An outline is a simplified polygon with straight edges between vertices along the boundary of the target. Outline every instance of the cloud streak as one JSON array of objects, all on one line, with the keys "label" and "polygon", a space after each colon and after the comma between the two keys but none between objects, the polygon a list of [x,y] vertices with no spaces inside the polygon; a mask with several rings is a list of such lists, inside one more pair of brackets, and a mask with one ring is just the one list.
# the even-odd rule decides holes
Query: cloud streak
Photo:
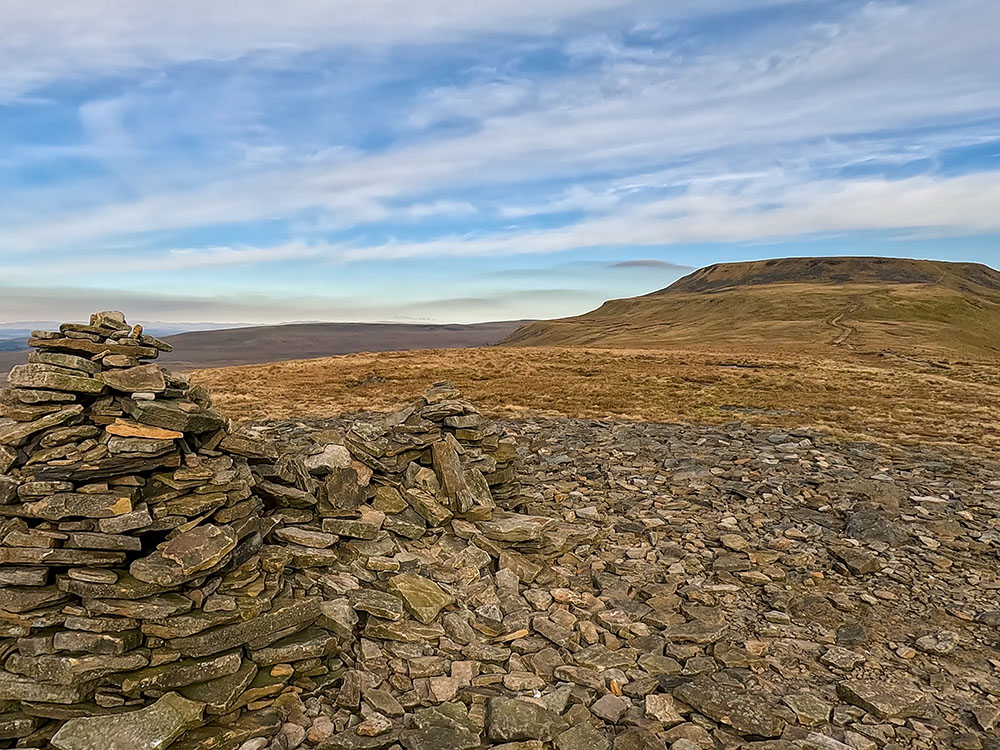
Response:
[{"label": "cloud streak", "polygon": [[[389,276],[401,261],[420,259],[448,274],[457,263],[471,279],[492,259],[547,255],[602,259],[617,268],[668,268],[693,262],[687,245],[801,241],[813,237],[868,232],[910,237],[956,237],[1000,233],[1000,88],[1000,37],[991,0],[834,2],[808,8],[776,0],[657,3],[640,0],[521,0],[489,7],[395,0],[364,4],[306,0],[280,12],[259,0],[193,5],[84,0],[42,13],[0,1],[0,114],[5,177],[0,179],[0,256],[9,277],[29,284],[42,273],[59,283],[99,284],[99,271],[113,269],[138,290],[157,272],[182,289],[190,280],[219,279],[224,294],[238,287],[264,296],[277,272],[381,263]],[[442,299],[457,296],[429,276]]]}]

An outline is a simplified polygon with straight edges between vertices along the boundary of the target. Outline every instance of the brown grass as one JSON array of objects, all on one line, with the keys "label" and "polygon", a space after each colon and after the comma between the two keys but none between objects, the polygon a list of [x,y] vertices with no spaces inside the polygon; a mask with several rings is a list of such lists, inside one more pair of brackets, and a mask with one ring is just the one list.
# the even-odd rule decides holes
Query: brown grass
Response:
[{"label": "brown grass", "polygon": [[[195,371],[192,378],[212,389],[218,409],[237,421],[332,416],[350,412],[387,409],[417,397],[431,382],[451,380],[488,414],[513,416],[536,413],[597,418],[719,423],[736,419],[777,426],[819,426],[840,434],[884,441],[964,446],[977,450],[992,450],[1000,446],[1000,362],[954,362],[933,365],[900,358],[848,355],[822,360],[793,352],[753,356],[698,352],[564,348],[493,347],[476,349],[390,352]],[[727,411],[724,406],[736,406],[748,411]]]}]

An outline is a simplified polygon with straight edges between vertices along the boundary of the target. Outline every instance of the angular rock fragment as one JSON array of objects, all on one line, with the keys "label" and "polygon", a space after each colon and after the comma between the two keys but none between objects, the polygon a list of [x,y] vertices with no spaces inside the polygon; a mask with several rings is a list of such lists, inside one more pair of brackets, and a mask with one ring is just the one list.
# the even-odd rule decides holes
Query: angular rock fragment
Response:
[{"label": "angular rock fragment", "polygon": [[100,378],[104,384],[116,391],[126,393],[146,392],[153,393],[162,393],[166,388],[166,381],[160,368],[153,364],[148,364],[128,368],[112,369],[102,373]]},{"label": "angular rock fragment", "polygon": [[204,704],[188,700],[176,693],[168,693],[149,706],[135,711],[100,717],[72,719],[60,728],[50,742],[60,750],[159,750],[167,747],[187,730],[199,724],[202,717]]},{"label": "angular rock fragment", "polygon": [[914,687],[895,682],[876,680],[851,679],[836,683],[837,695],[844,701],[857,706],[882,719],[901,719],[923,716],[929,707],[928,697]]},{"label": "angular rock fragment", "polygon": [[741,734],[772,738],[780,736],[785,723],[775,709],[772,697],[761,692],[716,682],[708,677],[700,677],[692,682],[681,685],[674,692],[675,697],[716,721],[728,725]]},{"label": "angular rock fragment", "polygon": [[401,597],[407,610],[422,623],[429,624],[435,619],[442,609],[455,601],[454,597],[446,593],[435,583],[428,579],[412,573],[404,573],[391,578],[388,583],[389,588]]},{"label": "angular rock fragment", "polygon": [[525,740],[539,740],[543,742],[551,741],[568,727],[565,721],[555,713],[534,703],[525,700],[500,697],[491,699],[488,706],[487,734],[491,740],[507,742]]},{"label": "angular rock fragment", "polygon": [[147,557],[134,561],[128,571],[138,580],[165,586],[175,585],[201,570],[214,566],[236,547],[238,539],[232,529],[204,523],[166,542],[157,550]]}]

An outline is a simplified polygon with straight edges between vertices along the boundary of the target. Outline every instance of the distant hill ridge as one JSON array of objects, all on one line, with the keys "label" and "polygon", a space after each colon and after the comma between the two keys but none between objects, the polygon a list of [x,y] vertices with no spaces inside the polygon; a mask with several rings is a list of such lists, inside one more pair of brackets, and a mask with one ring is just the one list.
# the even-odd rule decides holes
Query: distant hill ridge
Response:
[{"label": "distant hill ridge", "polygon": [[1000,353],[1000,272],[982,264],[874,257],[808,257],[716,264],[694,271],[668,287],[640,297],[609,301],[594,311],[576,317],[525,324],[502,343],[521,346],[579,346],[621,348],[669,348],[752,353],[790,347],[827,352],[884,353],[933,357],[980,356],[995,357]]},{"label": "distant hill ridge", "polygon": [[[159,361],[180,370],[325,357],[360,352],[374,352],[421,349],[467,348],[493,345],[517,329],[524,320],[467,324],[307,323],[192,331],[164,337],[174,346],[174,352],[162,356]],[[0,382],[4,381],[10,368],[24,361],[27,353],[23,349],[24,339],[10,341],[10,351],[0,350]]]},{"label": "distant hill ridge", "polygon": [[737,286],[751,286],[782,283],[816,283],[837,285],[852,284],[930,284],[946,286],[972,285],[1000,291],[1000,272],[982,264],[878,257],[802,257],[715,264],[697,270],[655,294],[679,292],[709,292]]}]

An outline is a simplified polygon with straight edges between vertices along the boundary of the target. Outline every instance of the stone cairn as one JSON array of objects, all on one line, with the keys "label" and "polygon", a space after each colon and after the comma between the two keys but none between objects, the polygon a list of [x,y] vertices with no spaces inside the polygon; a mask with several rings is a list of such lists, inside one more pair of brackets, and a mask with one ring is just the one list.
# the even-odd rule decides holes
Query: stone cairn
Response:
[{"label": "stone cairn", "polygon": [[[493,640],[527,625],[527,606],[508,606],[503,597],[542,573],[539,560],[591,541],[555,519],[517,514],[516,446],[447,384],[438,384],[414,405],[381,419],[356,422],[339,441],[318,442],[306,453],[286,455],[248,433],[235,433],[211,408],[207,392],[149,362],[170,346],[128,325],[120,312],[95,313],[88,325],[64,323],[58,332],[33,332],[28,363],[13,368],[0,399],[0,721],[0,747],[55,747],[61,750],[115,750],[129,748],[235,748],[253,738],[274,737],[274,747],[298,747],[306,731],[294,719],[306,700],[323,700],[323,721],[312,721],[311,743],[330,747],[439,747],[440,721],[412,721],[409,710],[452,700],[475,675],[393,671],[394,660],[419,656],[421,644]],[[480,645],[485,661],[496,646]]]}]

